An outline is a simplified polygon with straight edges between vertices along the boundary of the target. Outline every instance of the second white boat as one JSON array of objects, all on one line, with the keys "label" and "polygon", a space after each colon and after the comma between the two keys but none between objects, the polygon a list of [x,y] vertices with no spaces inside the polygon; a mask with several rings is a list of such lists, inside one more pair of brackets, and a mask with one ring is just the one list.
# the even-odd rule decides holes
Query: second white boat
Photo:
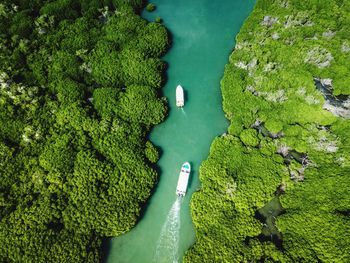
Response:
[{"label": "second white boat", "polygon": [[176,106],[179,107],[183,107],[184,105],[184,91],[181,85],[178,85],[176,88]]}]

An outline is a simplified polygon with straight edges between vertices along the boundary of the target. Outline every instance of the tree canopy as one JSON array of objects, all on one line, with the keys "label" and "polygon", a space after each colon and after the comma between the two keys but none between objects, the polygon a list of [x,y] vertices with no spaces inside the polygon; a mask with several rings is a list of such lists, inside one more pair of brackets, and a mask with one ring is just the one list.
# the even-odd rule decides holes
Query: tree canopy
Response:
[{"label": "tree canopy", "polygon": [[349,138],[350,116],[350,70],[349,21],[350,5],[348,1],[258,0],[254,10],[241,29],[221,83],[224,110],[231,123],[227,134],[215,139],[211,147],[209,158],[201,165],[200,174],[202,188],[194,194],[190,205],[198,239],[185,256],[185,262],[350,262],[350,226],[349,222],[350,200],[350,142]]},{"label": "tree canopy", "polygon": [[150,129],[165,118],[167,111],[166,101],[159,96],[164,64],[160,59],[169,46],[168,33],[160,23],[148,23],[138,15],[144,1],[110,0],[99,1],[81,0],[60,0],[10,1],[4,0],[0,4],[0,154],[0,262],[97,262],[101,260],[100,246],[103,238],[119,235],[128,231],[134,226],[140,213],[140,209],[149,196],[158,176],[152,165],[159,159],[157,149],[147,138]]}]

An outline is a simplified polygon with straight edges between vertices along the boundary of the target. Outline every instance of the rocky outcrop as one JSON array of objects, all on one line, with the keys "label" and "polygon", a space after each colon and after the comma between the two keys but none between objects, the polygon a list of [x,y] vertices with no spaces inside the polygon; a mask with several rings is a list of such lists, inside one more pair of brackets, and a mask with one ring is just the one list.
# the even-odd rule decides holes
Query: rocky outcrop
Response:
[{"label": "rocky outcrop", "polygon": [[350,52],[350,47],[349,43],[345,42],[342,44],[341,50],[343,53],[347,53]]},{"label": "rocky outcrop", "polygon": [[278,23],[279,19],[278,17],[264,16],[263,21],[262,20],[261,25],[269,27],[273,26],[276,23]]},{"label": "rocky outcrop", "polygon": [[336,116],[341,117],[348,119],[350,119],[350,101],[349,99],[344,103],[344,107],[340,106],[336,106],[331,104],[332,103],[328,101],[327,100],[323,106],[323,110],[324,109],[330,112]]},{"label": "rocky outcrop", "polygon": [[334,37],[336,33],[330,30],[328,31],[323,33],[322,36],[327,39],[330,39]]},{"label": "rocky outcrop", "polygon": [[247,85],[246,90],[252,93],[253,95],[262,97],[266,100],[272,102],[278,103],[282,103],[289,99],[288,98],[285,92],[285,90],[281,89],[280,89],[275,92],[270,92],[260,91],[256,90],[253,86],[248,86]]},{"label": "rocky outcrop", "polygon": [[320,68],[324,68],[330,66],[331,63],[334,59],[332,55],[329,51],[324,48],[320,47],[315,47],[308,51],[308,52],[304,61],[306,63],[313,64]]},{"label": "rocky outcrop", "polygon": [[285,16],[285,20],[284,27],[287,28],[305,26],[313,26],[313,22],[309,20],[309,16],[307,12],[299,12],[298,14]]},{"label": "rocky outcrop", "polygon": [[320,92],[321,92],[325,99],[326,100],[324,106],[323,104],[323,109],[324,109],[330,112],[336,116],[348,119],[350,119],[350,96],[346,96],[341,98],[333,95],[333,80],[328,78],[324,79],[314,78],[316,86]]},{"label": "rocky outcrop", "polygon": [[271,37],[272,37],[273,40],[278,40],[280,37],[278,33],[273,33]]},{"label": "rocky outcrop", "polygon": [[250,62],[246,63],[242,61],[240,61],[236,63],[235,64],[236,67],[246,70],[254,69],[257,64],[257,59],[255,58],[253,58]]}]

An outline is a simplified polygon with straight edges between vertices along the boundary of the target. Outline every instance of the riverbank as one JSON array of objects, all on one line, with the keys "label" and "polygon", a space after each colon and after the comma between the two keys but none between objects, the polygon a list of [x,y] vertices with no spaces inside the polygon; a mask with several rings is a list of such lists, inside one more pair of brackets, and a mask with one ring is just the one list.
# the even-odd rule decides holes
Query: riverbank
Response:
[{"label": "riverbank", "polygon": [[[350,4],[331,1],[314,3],[302,1],[277,1],[269,3],[258,0],[255,8],[237,36],[237,42],[221,82],[224,111],[230,122],[228,133],[214,140],[211,146],[209,158],[202,163],[200,170],[201,190],[193,195],[191,209],[197,235],[197,243],[186,253],[185,262],[255,262],[259,261],[284,262],[348,262],[350,258],[347,248],[349,244],[349,224],[350,162],[349,119],[335,114],[327,108],[323,94],[316,88],[314,79],[332,79],[332,89],[335,95],[349,95],[349,34],[349,22],[347,16]],[[271,201],[275,202],[279,212],[274,211]],[[278,203],[276,197],[281,201],[282,209]],[[269,213],[275,217],[269,219]]]}]

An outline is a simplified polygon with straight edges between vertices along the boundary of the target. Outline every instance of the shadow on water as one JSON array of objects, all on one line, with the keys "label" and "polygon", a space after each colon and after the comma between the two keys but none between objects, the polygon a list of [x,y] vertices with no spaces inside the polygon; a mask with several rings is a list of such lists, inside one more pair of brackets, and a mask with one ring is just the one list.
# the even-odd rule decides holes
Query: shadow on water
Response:
[{"label": "shadow on water", "polygon": [[187,90],[184,88],[184,101],[185,105],[188,103],[189,99],[188,93],[189,94]]},{"label": "shadow on water", "polygon": [[[168,67],[169,69],[169,64],[165,61],[163,61],[164,65],[161,72],[161,84],[162,88],[168,81],[168,77],[169,78],[167,73]],[[157,89],[157,92],[160,98],[161,97],[163,96],[163,89]]]},{"label": "shadow on water", "polygon": [[193,182],[195,171],[193,168],[193,163],[191,162],[189,162],[191,166],[191,171],[189,177],[187,189],[191,188]]},{"label": "shadow on water", "polygon": [[106,262],[107,259],[110,252],[112,246],[111,242],[111,238],[104,238],[101,245],[101,250],[100,250],[102,254],[101,261],[100,261],[101,263]]}]

